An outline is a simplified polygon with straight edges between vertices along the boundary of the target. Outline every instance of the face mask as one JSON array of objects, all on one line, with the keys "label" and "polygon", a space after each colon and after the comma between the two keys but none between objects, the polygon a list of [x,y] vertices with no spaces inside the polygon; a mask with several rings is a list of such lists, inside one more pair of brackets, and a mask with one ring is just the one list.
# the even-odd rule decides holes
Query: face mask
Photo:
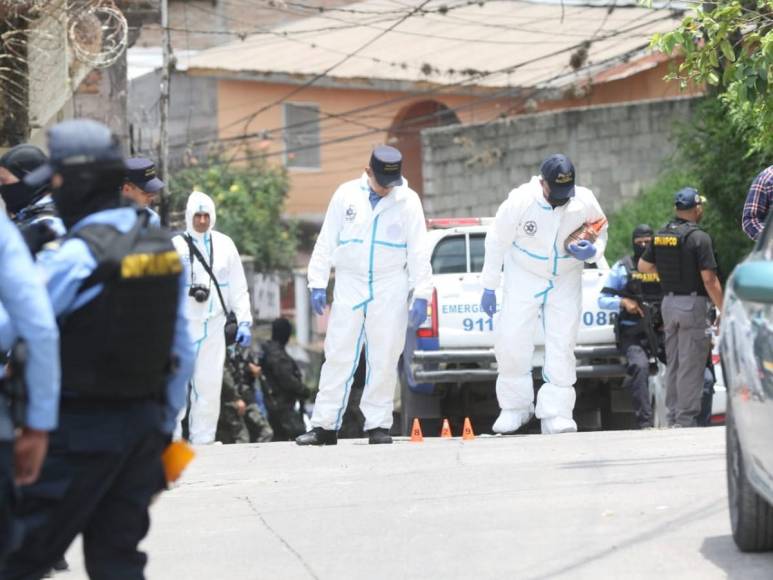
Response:
[{"label": "face mask", "polygon": [[646,243],[642,244],[638,244],[634,243],[633,246],[633,251],[634,265],[636,265],[646,249],[647,245]]},{"label": "face mask", "polygon": [[553,195],[549,195],[547,200],[553,208],[560,207],[565,205],[569,202],[571,198],[564,198],[558,199],[551,196]]},{"label": "face mask", "polygon": [[30,204],[36,192],[24,184],[23,180],[12,184],[5,184],[0,186],[0,195],[5,203],[8,213],[16,214]]}]

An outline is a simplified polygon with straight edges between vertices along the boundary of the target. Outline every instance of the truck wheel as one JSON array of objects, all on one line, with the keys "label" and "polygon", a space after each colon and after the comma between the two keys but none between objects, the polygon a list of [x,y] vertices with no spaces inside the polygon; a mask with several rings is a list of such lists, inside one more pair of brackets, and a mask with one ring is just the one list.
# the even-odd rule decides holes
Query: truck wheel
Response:
[{"label": "truck wheel", "polygon": [[745,469],[740,443],[732,412],[732,405],[728,405],[726,417],[726,446],[728,497],[732,532],[734,540],[739,549],[744,552],[756,552],[773,550],[773,507],[760,496],[749,483]]}]

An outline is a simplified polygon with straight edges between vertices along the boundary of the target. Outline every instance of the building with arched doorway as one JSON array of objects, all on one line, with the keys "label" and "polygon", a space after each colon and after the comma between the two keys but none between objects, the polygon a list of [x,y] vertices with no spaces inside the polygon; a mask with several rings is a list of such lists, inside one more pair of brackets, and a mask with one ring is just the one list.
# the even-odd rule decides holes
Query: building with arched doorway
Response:
[{"label": "building with arched doorway", "polygon": [[381,0],[365,0],[268,30],[201,52],[190,60],[187,75],[215,79],[218,144],[226,146],[236,161],[257,157],[286,166],[292,184],[286,207],[288,214],[307,223],[320,223],[332,193],[341,182],[360,177],[374,145],[387,142],[403,150],[406,179],[417,192],[423,191],[421,130],[451,124],[485,123],[526,112],[678,96],[679,84],[664,82],[669,60],[648,50],[651,35],[673,29],[683,14],[681,8],[645,8],[635,4],[602,6],[590,1],[496,3],[432,2],[420,5],[387,5]]}]

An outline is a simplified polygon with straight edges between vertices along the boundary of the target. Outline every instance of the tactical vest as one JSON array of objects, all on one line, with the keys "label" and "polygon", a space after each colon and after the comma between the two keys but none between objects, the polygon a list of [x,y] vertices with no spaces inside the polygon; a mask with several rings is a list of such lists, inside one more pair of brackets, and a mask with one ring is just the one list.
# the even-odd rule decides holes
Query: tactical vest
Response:
[{"label": "tactical vest", "polygon": [[139,218],[134,226],[126,235],[110,225],[97,224],[84,227],[71,236],[84,240],[97,262],[96,270],[82,284],[79,294],[99,284],[104,286],[99,295],[77,310],[60,319],[62,382],[62,391],[91,399],[163,399],[167,378],[173,370],[172,348],[179,298],[179,281],[182,265],[168,232],[161,228],[145,228]]},{"label": "tactical vest", "polygon": [[695,292],[699,295],[706,296],[706,291],[702,281],[695,254],[686,247],[687,238],[694,232],[702,229],[694,223],[678,220],[669,223],[663,229],[656,233],[653,239],[653,248],[655,259],[655,263],[660,279],[663,292],[685,295]]},{"label": "tactical vest", "polygon": [[[659,275],[656,273],[640,273],[634,264],[631,256],[627,256],[620,261],[625,269],[627,277],[627,283],[623,290],[626,293],[636,297],[641,301],[650,302],[658,302],[662,300],[663,292],[661,287]],[[625,309],[621,309],[618,319],[621,323],[624,320],[639,321],[640,317],[636,315],[628,313]]]}]

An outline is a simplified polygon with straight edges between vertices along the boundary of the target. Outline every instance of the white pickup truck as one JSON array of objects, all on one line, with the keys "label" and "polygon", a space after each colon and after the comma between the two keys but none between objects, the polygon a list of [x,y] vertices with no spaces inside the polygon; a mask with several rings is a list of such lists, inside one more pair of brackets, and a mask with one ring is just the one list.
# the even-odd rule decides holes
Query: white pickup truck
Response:
[{"label": "white pickup truck", "polygon": [[[479,305],[482,290],[479,281],[484,259],[484,239],[492,218],[428,219],[434,287],[429,318],[416,332],[409,331],[400,371],[401,430],[408,434],[413,418],[418,417],[432,429],[432,423],[448,417],[454,422],[462,421],[464,416],[471,416],[476,430],[487,431],[498,413],[494,387],[497,373],[493,347],[493,320],[480,310]],[[598,264],[588,265],[583,273],[583,310],[576,351],[578,380],[575,418],[582,429],[598,429],[634,425],[629,393],[621,386],[626,369],[615,345],[614,326],[616,314],[599,308],[597,300],[610,268],[603,258]],[[544,339],[540,324],[535,329],[534,377],[538,385],[544,358]]]}]

